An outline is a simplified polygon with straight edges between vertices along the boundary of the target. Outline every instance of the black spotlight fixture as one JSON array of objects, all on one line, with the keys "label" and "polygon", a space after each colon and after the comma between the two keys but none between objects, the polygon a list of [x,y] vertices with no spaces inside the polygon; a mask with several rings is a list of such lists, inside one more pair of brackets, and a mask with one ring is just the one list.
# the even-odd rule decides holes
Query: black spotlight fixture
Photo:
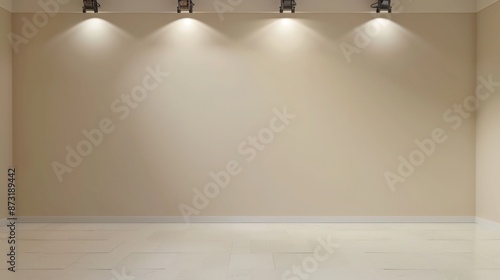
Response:
[{"label": "black spotlight fixture", "polygon": [[382,11],[387,11],[388,13],[392,13],[392,9],[391,0],[378,0],[378,2],[372,4],[371,7],[372,8],[376,9],[376,12],[379,13]]},{"label": "black spotlight fixture", "polygon": [[83,5],[82,10],[84,14],[85,12],[86,14],[87,10],[94,11],[94,13],[98,13],[98,8],[99,10],[100,4],[96,1],[98,0],[83,0]]},{"label": "black spotlight fixture", "polygon": [[284,13],[284,11],[290,11],[291,13],[295,13],[296,1],[294,0],[281,0],[280,13]]},{"label": "black spotlight fixture", "polygon": [[183,11],[188,11],[189,13],[193,13],[193,10],[194,4],[192,0],[178,0],[177,13],[181,13]]}]

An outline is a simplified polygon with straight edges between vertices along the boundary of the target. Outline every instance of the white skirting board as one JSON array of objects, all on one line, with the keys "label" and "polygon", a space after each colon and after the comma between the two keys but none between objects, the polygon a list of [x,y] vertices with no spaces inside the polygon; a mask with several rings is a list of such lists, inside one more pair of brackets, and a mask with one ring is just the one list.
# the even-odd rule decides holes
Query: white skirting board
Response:
[{"label": "white skirting board", "polygon": [[[472,223],[476,222],[476,218],[472,216],[198,216],[190,218],[189,222],[196,223]],[[18,217],[18,222],[29,223],[182,223],[186,222],[182,216],[52,216],[48,217],[38,216],[29,217]]]},{"label": "white skirting board", "polygon": [[484,226],[490,228],[496,229],[500,229],[500,223],[499,223],[485,219],[478,217],[476,217],[476,223],[482,226]]}]

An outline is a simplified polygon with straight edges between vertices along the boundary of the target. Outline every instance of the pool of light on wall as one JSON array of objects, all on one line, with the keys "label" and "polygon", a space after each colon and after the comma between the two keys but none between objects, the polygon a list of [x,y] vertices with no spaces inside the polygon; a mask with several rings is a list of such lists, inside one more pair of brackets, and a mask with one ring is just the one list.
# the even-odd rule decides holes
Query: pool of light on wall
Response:
[{"label": "pool of light on wall", "polygon": [[203,22],[193,18],[185,17],[172,21],[156,30],[149,35],[146,40],[149,41],[164,44],[168,44],[169,48],[181,47],[194,48],[198,46],[204,45],[208,46],[216,44],[219,41],[227,40],[220,32]]},{"label": "pool of light on wall", "polygon": [[92,17],[81,22],[66,32],[65,36],[69,37],[70,40],[81,48],[85,48],[89,50],[101,50],[112,49],[124,41],[129,41],[131,36],[113,24],[101,18]]},{"label": "pool of light on wall", "polygon": [[283,18],[278,20],[281,25],[285,27],[289,26],[291,25],[293,20],[289,18]]},{"label": "pool of light on wall", "polygon": [[246,37],[246,43],[252,47],[270,52],[274,52],[280,55],[287,55],[296,51],[311,51],[327,43],[325,38],[310,26],[309,22],[301,19],[285,17],[286,18],[278,18],[261,20],[257,29]]},{"label": "pool of light on wall", "polygon": [[98,37],[106,35],[109,31],[109,26],[108,28],[109,23],[105,20],[98,18],[89,18],[91,19],[84,20],[79,26],[81,36],[87,36]]},{"label": "pool of light on wall", "polygon": [[405,43],[407,42],[408,32],[405,28],[394,22],[386,18],[378,17],[367,21],[351,30],[339,40],[340,47],[344,55],[349,62],[353,59],[353,55],[363,53],[370,56],[377,56],[386,54],[390,56],[392,52],[400,50],[405,48]]}]

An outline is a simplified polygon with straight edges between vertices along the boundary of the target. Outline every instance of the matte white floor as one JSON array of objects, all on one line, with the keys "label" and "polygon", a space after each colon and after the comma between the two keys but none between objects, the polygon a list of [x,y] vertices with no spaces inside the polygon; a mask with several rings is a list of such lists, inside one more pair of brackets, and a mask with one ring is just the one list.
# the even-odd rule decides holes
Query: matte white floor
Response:
[{"label": "matte white floor", "polygon": [[[15,274],[8,271],[5,262],[7,228],[1,228],[1,255],[0,280],[44,279],[65,280],[168,280],[172,279],[235,280],[303,280],[333,280],[496,280],[500,280],[500,230],[490,229],[474,224],[190,224],[18,224],[18,270]],[[294,267],[300,269],[299,274],[294,274]]]}]

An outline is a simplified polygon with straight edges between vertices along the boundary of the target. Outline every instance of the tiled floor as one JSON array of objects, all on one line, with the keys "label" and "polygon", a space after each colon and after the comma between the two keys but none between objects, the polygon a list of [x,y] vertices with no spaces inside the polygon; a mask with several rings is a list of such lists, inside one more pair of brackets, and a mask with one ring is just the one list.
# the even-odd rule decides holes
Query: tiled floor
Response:
[{"label": "tiled floor", "polygon": [[190,224],[19,224],[17,233],[18,243],[17,273],[7,271],[6,260],[6,227],[1,228],[0,279],[5,280],[161,280],[181,279],[226,280],[333,280],[500,280],[500,230],[486,228],[473,224]]}]

